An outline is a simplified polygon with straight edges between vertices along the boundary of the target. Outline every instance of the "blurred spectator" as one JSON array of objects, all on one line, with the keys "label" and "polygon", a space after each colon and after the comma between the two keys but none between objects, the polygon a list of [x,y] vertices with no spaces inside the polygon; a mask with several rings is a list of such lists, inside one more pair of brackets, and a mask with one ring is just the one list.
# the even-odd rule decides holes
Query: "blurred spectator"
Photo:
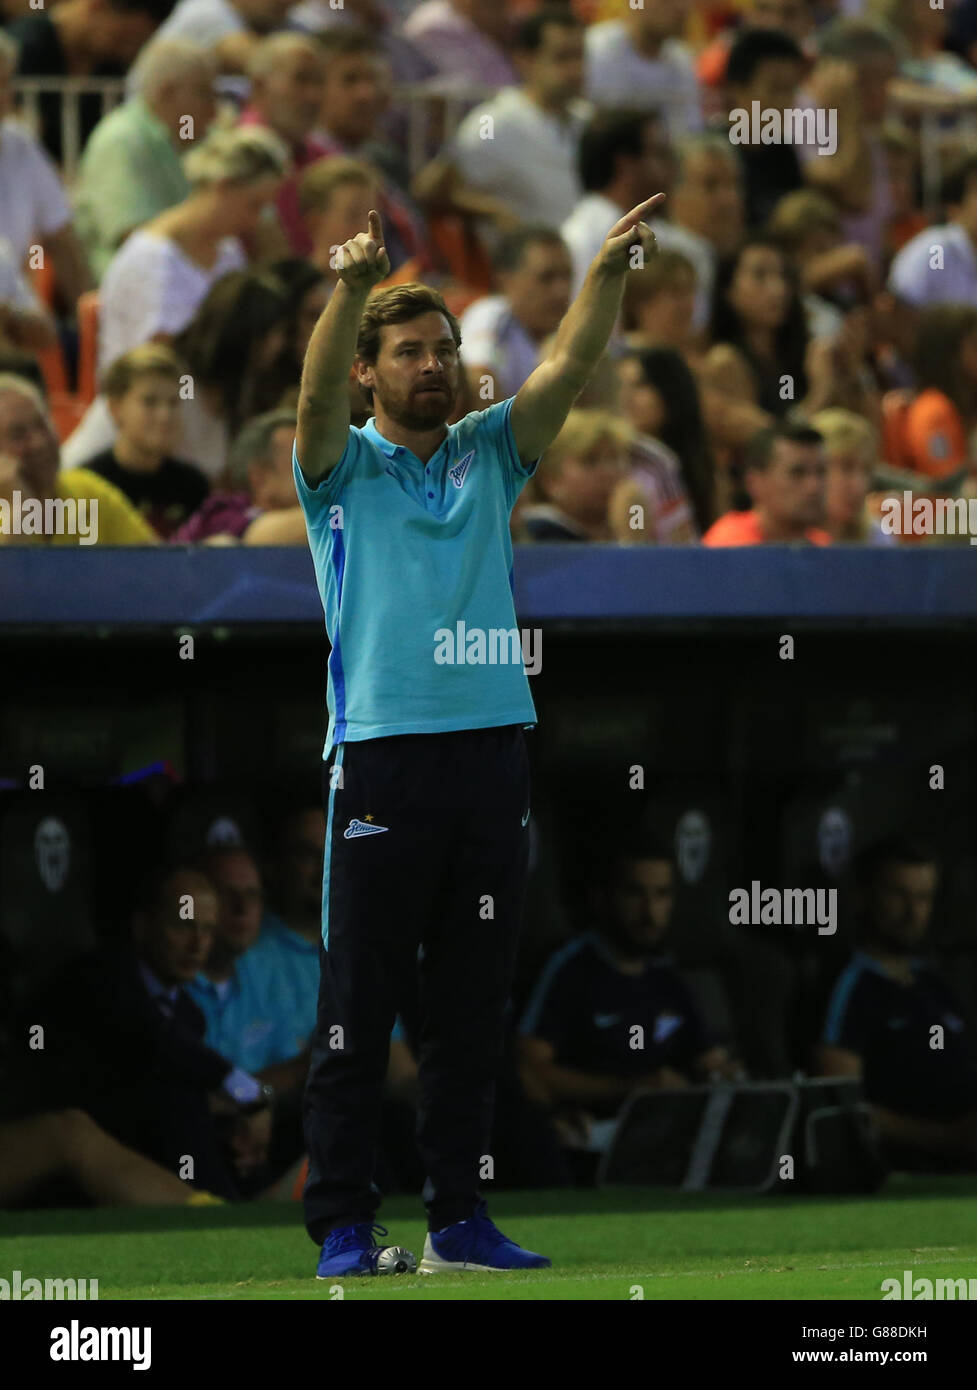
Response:
[{"label": "blurred spectator", "polygon": [[48,156],[26,126],[12,118],[13,103],[12,80],[17,60],[17,48],[8,34],[0,31],[0,236],[8,242],[18,269],[40,245],[51,262],[60,294],[70,313],[78,298],[91,285],[90,273],[72,224],[72,213],[58,173]]},{"label": "blurred spectator", "polygon": [[719,88],[725,82],[729,51],[738,34],[749,28],[783,31],[800,46],[805,56],[813,56],[813,34],[815,18],[808,0],[753,0],[752,7],[741,9],[737,16],[738,23],[725,28],[699,53],[696,65],[697,75],[704,87]]},{"label": "blurred spectator", "polygon": [[806,84],[806,98],[797,103],[837,112],[837,150],[832,154],[820,154],[815,145],[798,145],[806,182],[834,199],[843,213],[843,241],[862,245],[880,274],[892,209],[887,156],[882,134],[889,109],[889,86],[896,69],[896,45],[889,30],[865,20],[847,19],[834,21],[818,34],[819,60]]},{"label": "blurred spectator", "polygon": [[[8,508],[0,506],[0,544],[15,545],[47,544],[60,545],[96,544],[119,545],[156,544],[156,535],[117,489],[94,473],[84,469],[59,470],[59,440],[42,394],[20,375],[0,374],[0,500],[13,508],[19,496],[21,506],[32,500],[40,503],[45,511],[55,511],[64,529],[59,531],[16,533],[12,510],[9,531],[5,529],[4,516]],[[74,533],[66,529],[75,504],[85,502],[90,530],[83,531],[80,515]]]},{"label": "blurred spectator", "polygon": [[274,202],[288,155],[278,138],[260,129],[215,130],[184,158],[191,191],[187,198],[129,236],[109,266],[101,285],[98,361],[102,370],[125,351],[153,339],[170,340],[188,325],[210,288],[228,272],[242,268],[248,262],[242,238],[254,233],[265,210]]},{"label": "blurred spectator", "polygon": [[233,446],[228,471],[228,490],[213,493],[203,505],[172,537],[176,543],[186,543],[242,540],[247,544],[307,544],[307,534],[295,493],[292,471],[292,449],[295,433],[295,415],[293,411],[277,410],[258,416],[247,424]]},{"label": "blurred spectator", "polygon": [[656,0],[652,3],[624,10],[624,17],[592,25],[586,32],[586,87],[588,97],[599,106],[619,106],[624,92],[629,103],[637,107],[653,107],[662,111],[673,138],[699,128],[702,120],[700,92],[691,51],[681,38],[692,8],[692,0]]},{"label": "blurred spectator", "polygon": [[977,154],[969,153],[948,167],[941,184],[941,198],[946,219],[941,224],[925,227],[897,253],[890,270],[889,287],[904,303],[914,306],[957,303],[977,308]]},{"label": "blurred spectator", "polygon": [[[737,37],[729,56],[727,74],[728,108],[752,112],[752,102],[758,102],[760,111],[784,111],[798,106],[797,93],[804,71],[804,58],[796,42],[784,32],[750,28]],[[735,145],[743,173],[747,228],[758,229],[766,222],[780,198],[803,185],[804,180],[797,146],[786,142],[771,144],[747,143]]]},{"label": "blurred spectator", "polygon": [[383,217],[385,246],[394,272],[406,261],[417,258],[426,263],[426,232],[421,214],[392,176],[392,150],[382,142],[382,119],[389,103],[388,82],[385,60],[372,34],[354,29],[341,29],[322,35],[319,41],[326,54],[324,94],[316,138],[330,155],[344,154],[377,166],[383,173],[379,211]]},{"label": "blurred spectator", "polygon": [[505,5],[496,0],[422,0],[404,20],[402,33],[433,60],[451,90],[458,89],[463,93],[473,86],[495,88],[511,85],[516,82],[516,73],[507,55],[511,34]]},{"label": "blurred spectator", "polygon": [[537,495],[544,500],[523,509],[521,519],[526,532],[532,541],[609,541],[613,539],[608,507],[614,489],[625,476],[632,437],[628,427],[610,412],[577,408],[570,412],[563,427],[540,461],[535,479]]},{"label": "blurred spectator", "polygon": [[748,454],[744,482],[753,503],[753,508],[745,512],[730,512],[719,518],[703,537],[703,544],[711,546],[741,546],[772,543],[795,543],[830,544],[831,536],[823,528],[826,518],[826,457],[823,437],[808,424],[780,422],[756,436]]},{"label": "blurred spectator", "polygon": [[39,353],[56,342],[56,333],[52,318],[35,294],[19,265],[8,242],[0,237],[0,345]]},{"label": "blurred spectator", "polygon": [[[670,190],[673,161],[659,116],[650,112],[607,111],[598,113],[586,126],[580,142],[579,169],[585,195],[560,229],[574,259],[574,296],[578,291],[610,228],[628,211],[653,193]],[[695,305],[696,327],[703,327],[707,321],[714,257],[708,242],[664,217],[654,217],[650,222],[661,250],[681,252],[695,267],[700,290]]]},{"label": "blurred spectator", "polygon": [[841,330],[845,318],[837,305],[868,301],[878,287],[873,265],[862,246],[842,241],[840,213],[829,199],[812,189],[802,189],[785,196],[776,206],[766,229],[799,269],[807,327],[810,338],[835,337]]},{"label": "blurred spectator", "polygon": [[[195,464],[211,481],[218,479],[226,466],[230,442],[245,420],[254,414],[266,375],[278,365],[286,340],[289,299],[281,282],[270,272],[234,271],[217,280],[184,330],[172,339],[172,347],[186,364],[193,391],[181,392],[182,437],[175,456]],[[103,395],[97,398],[63,448],[64,462],[78,465],[112,445],[115,438],[115,426]]]},{"label": "blurred spectator", "polygon": [[[819,1075],[860,1078],[889,1161],[893,1167],[928,1171],[958,1167],[972,1171],[977,1165],[977,1053],[961,1002],[922,955],[939,879],[936,859],[926,848],[893,837],[863,852],[856,865],[861,921],[860,944],[837,982],[829,1004],[816,1065]],[[934,1046],[934,1028],[940,1029],[940,1046]]]},{"label": "blurred spectator", "polygon": [[282,233],[291,251],[297,255],[309,255],[311,243],[299,209],[298,184],[302,170],[329,153],[329,147],[311,134],[318,124],[323,97],[325,65],[321,47],[312,39],[294,33],[280,33],[262,40],[253,53],[248,69],[251,85],[250,101],[240,116],[240,125],[258,125],[269,128],[288,148],[291,162],[276,199]]},{"label": "blurred spectator", "polygon": [[[703,279],[703,284],[711,284],[716,258],[730,255],[742,239],[744,228],[743,176],[738,158],[726,135],[715,132],[705,132],[680,140],[674,148],[675,171],[669,197],[669,225],[694,237],[703,248],[711,248],[709,275]],[[692,257],[701,277],[705,276],[701,263]],[[660,233],[655,222],[656,237]]]},{"label": "blurred spectator", "polygon": [[156,39],[142,51],[131,73],[135,94],[100,120],[84,148],[74,192],[76,227],[97,280],[101,279],[111,259],[130,233],[185,199],[190,191],[181,156],[194,142],[204,137],[216,113],[213,85],[216,69],[212,57],[202,47],[184,39]]},{"label": "blurred spectator", "polygon": [[917,205],[916,191],[919,175],[919,150],[917,140],[899,123],[891,121],[882,126],[881,141],[884,151],[889,183],[890,214],[884,251],[884,263],[888,264],[894,254],[898,251],[927,225],[928,218]]},{"label": "blurred spectator", "polygon": [[[8,22],[6,31],[19,47],[18,76],[36,78],[122,77],[171,8],[171,0],[61,0],[47,8],[33,8],[31,13]],[[60,164],[63,157],[62,136],[62,99],[57,93],[46,93],[39,98],[42,141],[52,158]],[[78,102],[80,149],[102,116],[101,96],[92,92]]]},{"label": "blurred spectator", "polygon": [[187,38],[213,52],[222,73],[244,74],[262,37],[285,25],[292,0],[179,0],[160,30],[160,36]]},{"label": "blurred spectator", "polygon": [[276,989],[277,979],[259,942],[264,900],[260,875],[251,854],[241,847],[220,847],[206,854],[206,872],[217,893],[218,909],[209,951],[186,990],[206,1018],[205,1043],[237,1066],[260,1078],[270,1066],[292,1060],[302,1049],[305,1040],[297,1037],[287,1002]]},{"label": "blurred spectator", "polygon": [[475,402],[501,401],[515,394],[540,362],[544,340],[557,329],[570,304],[572,266],[569,253],[558,232],[546,226],[528,226],[504,236],[493,259],[500,293],[474,301],[460,320],[466,373]]},{"label": "blurred spectator", "polygon": [[160,537],[167,539],[204,501],[209,491],[205,476],[195,467],[171,456],[180,430],[180,386],[185,379],[184,366],[172,350],[161,344],[145,344],[118,357],[105,374],[102,387],[118,434],[112,447],[91,459],[85,467],[117,487]]},{"label": "blurred spectator", "polygon": [[804,400],[808,387],[805,365],[808,334],[794,267],[776,243],[765,237],[753,236],[742,243],[736,254],[720,264],[715,281],[711,320],[712,343],[730,345],[745,362],[755,383],[755,399],[762,409],[781,416]]},{"label": "blurred spectator", "polygon": [[977,103],[977,73],[970,64],[946,49],[949,16],[942,5],[918,4],[913,0],[867,0],[866,11],[868,16],[886,25],[902,39],[906,51],[899,64],[897,80],[893,83],[892,94],[901,106],[959,112],[965,105]]},{"label": "blurred spectator", "polygon": [[[257,377],[250,409],[251,414],[277,408],[296,407],[303,362],[311,334],[329,299],[334,282],[312,262],[299,258],[287,258],[270,264],[266,269],[281,285],[285,293],[283,332],[286,340],[276,360]],[[331,159],[330,166],[341,162]]]},{"label": "blurred spectator", "polygon": [[[239,1144],[240,1171],[266,1147],[270,1116],[264,1111],[248,1115],[247,1108],[261,1099],[261,1084],[203,1044],[204,1019],[184,988],[198,972],[209,950],[218,909],[213,887],[202,874],[183,868],[161,870],[142,884],[133,917],[131,945],[100,950],[73,962],[47,982],[24,1016],[45,1026],[46,1048],[33,1052],[23,1070],[35,1111],[67,1107],[83,1110],[113,1137],[175,1174],[186,1175],[186,1156],[193,1156],[192,1181],[228,1199],[238,1195],[232,1165],[220,1135],[215,1112],[220,1109],[233,1124]],[[186,913],[186,899],[192,901],[192,916]]]},{"label": "blurred spectator", "polygon": [[697,271],[689,259],[677,251],[662,250],[642,268],[630,271],[627,277],[622,305],[622,325],[628,346],[633,349],[660,345],[674,348],[680,352],[688,351],[693,344],[697,293]]},{"label": "blurred spectator", "polygon": [[918,393],[910,403],[905,422],[905,445],[908,465],[913,471],[934,478],[946,478],[974,464],[973,430],[977,427],[977,306],[961,304],[946,304],[928,307],[918,315],[915,363]]},{"label": "blurred spectator", "polygon": [[[698,1082],[743,1079],[742,1069],[716,1040],[685,982],[662,947],[671,920],[675,889],[675,867],[668,851],[655,849],[614,854],[590,905],[594,927],[554,954],[540,977],[520,1023],[521,1069],[527,1092],[546,1102],[563,1132],[572,1127],[580,1133],[585,1147],[601,1147],[595,1136],[586,1141],[594,1121],[612,1119],[635,1088],[679,1089]],[[643,1027],[644,1048],[632,1046],[634,1026]]]},{"label": "blurred spectator", "polygon": [[[632,451],[633,470],[651,497],[659,543],[676,543],[696,539],[715,521],[716,505],[715,467],[695,378],[680,354],[664,346],[628,354],[618,364],[621,412],[636,433],[638,449]],[[666,470],[643,459],[640,446],[650,443],[661,447],[676,465]]]},{"label": "blurred spectator", "polygon": [[267,912],[262,922],[262,942],[265,950],[277,958],[277,988],[286,1000],[295,1032],[306,1042],[314,1030],[319,986],[319,952],[322,936],[322,881],[326,826],[324,812],[319,806],[292,811],[283,821],[278,832],[277,852],[273,873],[273,911]]},{"label": "blurred spectator", "polygon": [[880,521],[868,514],[866,501],[878,459],[879,440],[877,432],[866,419],[842,408],[823,410],[812,417],[811,424],[824,438],[827,458],[826,527],[835,543],[889,546],[897,543],[895,537],[882,531]]},{"label": "blurred spectator", "polygon": [[580,99],[583,87],[583,34],[579,21],[567,10],[548,5],[522,21],[513,44],[522,85],[503,88],[494,98],[468,113],[439,163],[448,169],[449,191],[441,190],[458,210],[493,216],[504,227],[514,219],[557,227],[572,213],[582,194],[577,163],[580,138],[591,109]]},{"label": "blurred spectator", "polygon": [[338,280],[338,253],[347,240],[352,239],[366,225],[370,210],[377,207],[380,193],[380,180],[378,172],[365,163],[341,156],[334,156],[307,169],[298,184],[298,205],[309,244],[309,260],[333,288]]}]

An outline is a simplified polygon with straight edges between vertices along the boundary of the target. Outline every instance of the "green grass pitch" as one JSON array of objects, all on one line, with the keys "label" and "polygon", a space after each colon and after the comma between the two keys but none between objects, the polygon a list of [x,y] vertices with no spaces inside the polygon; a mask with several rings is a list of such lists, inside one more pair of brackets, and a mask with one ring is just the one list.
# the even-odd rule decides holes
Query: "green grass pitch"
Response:
[{"label": "green grass pitch", "polygon": [[[977,1193],[977,1178],[894,1178],[876,1196],[835,1198],[735,1197],[715,1194],[685,1195],[648,1190],[500,1193],[489,1205],[498,1226],[522,1244],[551,1256],[553,1269],[519,1274],[354,1278],[340,1281],[345,1299],[403,1299],[629,1300],[639,1285],[645,1299],[677,1300],[881,1299],[881,1281],[910,1269],[928,1278],[977,1278],[977,1229],[963,1217]],[[24,1212],[0,1213],[0,1273],[20,1269],[24,1277],[98,1278],[100,1299],[218,1300],[335,1298],[331,1285],[314,1279],[316,1250],[305,1234],[297,1202],[234,1207]],[[390,1233],[385,1243],[405,1244],[420,1258],[425,1234],[419,1199],[399,1197],[387,1200],[380,1216]]]}]

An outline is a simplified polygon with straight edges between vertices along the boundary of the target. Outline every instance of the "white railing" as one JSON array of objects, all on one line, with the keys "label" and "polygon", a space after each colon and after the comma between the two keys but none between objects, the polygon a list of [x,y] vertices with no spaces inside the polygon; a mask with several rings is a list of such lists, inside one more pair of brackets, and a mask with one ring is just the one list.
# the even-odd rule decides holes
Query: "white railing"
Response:
[{"label": "white railing", "polygon": [[64,78],[42,78],[15,77],[13,85],[19,115],[39,136],[41,128],[40,98],[49,95],[61,96],[61,126],[62,172],[66,183],[71,184],[77,171],[82,149],[80,112],[82,99],[94,96],[101,98],[101,115],[105,115],[123,100],[125,95],[125,79],[84,77]]},{"label": "white railing", "polygon": [[[16,77],[13,85],[19,116],[39,135],[41,130],[40,99],[51,94],[61,98],[61,120],[62,174],[66,184],[71,185],[76,177],[83,144],[81,133],[81,102],[92,95],[99,97],[103,116],[126,98],[126,79],[77,77],[71,78],[32,78]],[[461,93],[456,86],[449,88],[433,85],[397,89],[394,102],[406,110],[407,120],[406,144],[411,177],[417,173],[431,156],[437,143],[435,136],[439,129],[446,134],[454,131],[466,111],[482,96],[492,96],[491,88],[481,94],[477,89]]]}]

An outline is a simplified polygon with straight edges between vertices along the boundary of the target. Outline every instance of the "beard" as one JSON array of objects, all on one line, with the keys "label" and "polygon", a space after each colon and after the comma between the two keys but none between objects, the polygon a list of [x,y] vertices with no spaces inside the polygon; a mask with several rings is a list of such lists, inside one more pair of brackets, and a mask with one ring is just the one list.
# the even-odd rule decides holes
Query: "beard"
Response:
[{"label": "beard", "polygon": [[395,423],[403,428],[415,431],[423,431],[444,425],[454,410],[457,393],[445,381],[442,392],[433,391],[421,392],[416,388],[402,396],[387,395],[382,386],[375,394],[382,404],[386,413]]}]

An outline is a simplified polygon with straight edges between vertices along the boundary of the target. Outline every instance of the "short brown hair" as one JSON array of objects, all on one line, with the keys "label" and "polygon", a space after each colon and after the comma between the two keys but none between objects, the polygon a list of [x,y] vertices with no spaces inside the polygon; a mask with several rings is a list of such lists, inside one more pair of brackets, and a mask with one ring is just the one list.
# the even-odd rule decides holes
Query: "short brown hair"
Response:
[{"label": "short brown hair", "polygon": [[113,361],[102,376],[101,388],[104,395],[111,399],[117,399],[125,395],[133,385],[149,376],[163,376],[178,384],[185,369],[179,357],[166,345],[155,343],[147,343],[129,350]]},{"label": "short brown hair", "polygon": [[383,326],[405,323],[425,313],[434,312],[442,314],[448,321],[456,348],[461,345],[461,334],[458,320],[448,308],[441,294],[436,290],[416,282],[376,289],[368,298],[361,319],[355,353],[362,361],[372,364],[377,360],[380,344],[380,333]]},{"label": "short brown hair", "polygon": [[326,210],[337,188],[350,184],[379,189],[380,174],[369,165],[357,160],[343,156],[336,156],[327,159],[317,160],[304,170],[298,179],[298,194],[299,210],[303,216],[320,213]]}]

